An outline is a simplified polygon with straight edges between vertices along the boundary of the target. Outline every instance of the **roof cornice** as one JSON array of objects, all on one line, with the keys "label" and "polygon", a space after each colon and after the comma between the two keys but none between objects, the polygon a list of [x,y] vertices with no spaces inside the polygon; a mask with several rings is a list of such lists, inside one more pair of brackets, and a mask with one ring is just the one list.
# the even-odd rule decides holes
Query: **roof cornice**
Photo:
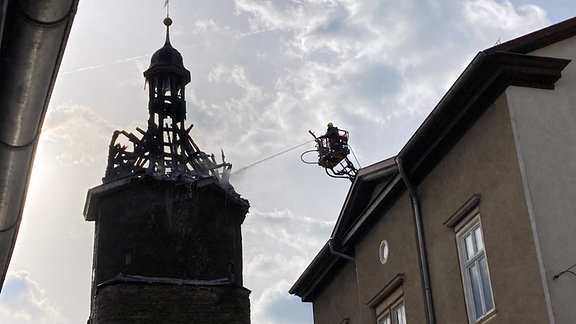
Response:
[{"label": "roof cornice", "polygon": [[576,35],[576,17],[575,17],[539,30],[514,39],[498,45],[486,50],[486,53],[506,52],[526,54]]},{"label": "roof cornice", "polygon": [[408,174],[417,185],[437,162],[456,142],[462,135],[482,114],[493,101],[509,86],[519,86],[544,89],[554,89],[554,84],[561,76],[562,71],[571,60],[565,59],[527,55],[514,53],[498,52],[491,53],[480,52],[454,84],[399,153],[405,162]]},{"label": "roof cornice", "polygon": [[388,182],[397,172],[395,157],[392,157],[363,168],[359,170],[357,175],[348,193],[331,236],[333,238],[342,236],[343,233],[347,231],[349,227],[357,221],[358,215],[358,208],[363,208],[368,209],[379,196],[373,194],[376,186],[380,184]]}]

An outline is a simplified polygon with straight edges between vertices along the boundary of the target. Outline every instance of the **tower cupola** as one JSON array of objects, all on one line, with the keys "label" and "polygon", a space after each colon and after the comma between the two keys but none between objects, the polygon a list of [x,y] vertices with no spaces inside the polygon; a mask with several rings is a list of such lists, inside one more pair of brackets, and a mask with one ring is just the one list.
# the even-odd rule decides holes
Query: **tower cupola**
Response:
[{"label": "tower cupola", "polygon": [[191,80],[190,72],[184,67],[182,56],[176,49],[172,47],[169,37],[169,30],[172,20],[168,17],[163,20],[166,27],[166,40],[164,46],[155,52],[152,56],[149,69],[143,73],[149,86],[150,105],[157,104],[164,101],[174,105],[178,105],[179,114],[185,114],[185,87]]},{"label": "tower cupola", "polygon": [[151,60],[151,64],[148,71],[145,72],[145,76],[151,69],[157,65],[162,66],[171,65],[178,66],[184,70],[188,75],[188,79],[190,79],[189,75],[189,71],[186,70],[183,63],[182,55],[174,48],[171,45],[169,37],[169,27],[171,26],[172,22],[171,18],[168,17],[164,19],[164,23],[166,26],[166,38],[164,46],[157,51],[153,54]]},{"label": "tower cupola", "polygon": [[[231,168],[231,164],[225,162],[223,153],[221,163],[217,163],[213,155],[209,155],[201,151],[189,134],[192,128],[185,125],[186,113],[185,87],[191,80],[190,72],[184,66],[182,56],[170,43],[170,27],[173,21],[168,17],[163,20],[166,27],[166,37],[164,45],[152,55],[150,66],[144,73],[149,89],[149,109],[148,127],[147,131],[137,128],[142,137],[123,131],[115,131],[110,144],[107,170],[103,182],[109,182],[122,178],[142,173],[159,178],[168,178],[183,177],[195,180],[207,177],[218,177],[222,186],[229,187],[228,178]],[[124,143],[119,142],[121,134],[124,138]],[[133,145],[133,150],[128,149],[129,145]]]}]

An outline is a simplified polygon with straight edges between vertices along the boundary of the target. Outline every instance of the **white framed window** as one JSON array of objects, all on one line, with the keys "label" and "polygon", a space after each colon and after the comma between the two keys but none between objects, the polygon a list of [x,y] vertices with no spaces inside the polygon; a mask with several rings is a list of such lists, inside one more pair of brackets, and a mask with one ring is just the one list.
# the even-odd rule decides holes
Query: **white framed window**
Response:
[{"label": "white framed window", "polygon": [[376,294],[367,302],[368,306],[374,309],[376,321],[377,324],[407,324],[403,289],[404,273],[398,273]]},{"label": "white framed window", "polygon": [[457,243],[462,275],[468,315],[470,323],[476,323],[483,318],[494,312],[495,308],[490,280],[488,264],[485,251],[483,233],[479,215],[477,213],[472,219],[457,232]]},{"label": "white framed window", "polygon": [[395,302],[390,308],[386,309],[384,313],[379,316],[377,322],[379,324],[407,324],[406,320],[405,307],[403,299],[399,299],[401,300]]}]

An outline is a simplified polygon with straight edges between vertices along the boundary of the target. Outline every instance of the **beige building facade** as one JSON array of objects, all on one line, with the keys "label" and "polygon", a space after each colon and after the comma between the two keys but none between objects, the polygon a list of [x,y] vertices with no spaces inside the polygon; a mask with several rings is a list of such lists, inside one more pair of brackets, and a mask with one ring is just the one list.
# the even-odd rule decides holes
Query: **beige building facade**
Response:
[{"label": "beige building facade", "polygon": [[294,285],[290,292],[313,304],[315,323],[367,323],[390,324],[423,323],[576,323],[576,308],[571,305],[576,298],[576,234],[574,185],[576,177],[576,105],[576,67],[572,61],[576,58],[576,19],[571,19],[479,53],[397,156],[359,170],[350,190],[330,239]]}]

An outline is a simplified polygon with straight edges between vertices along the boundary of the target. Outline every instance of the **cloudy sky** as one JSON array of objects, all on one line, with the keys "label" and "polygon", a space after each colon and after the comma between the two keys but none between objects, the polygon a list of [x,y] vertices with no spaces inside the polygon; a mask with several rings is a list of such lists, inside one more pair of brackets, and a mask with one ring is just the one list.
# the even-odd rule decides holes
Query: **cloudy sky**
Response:
[{"label": "cloudy sky", "polygon": [[[569,0],[171,0],[170,11],[174,23],[171,29],[172,44],[182,53],[186,67],[192,72],[192,81],[187,88],[188,122],[195,124],[191,134],[203,151],[219,153],[222,148],[237,171],[230,180],[238,192],[250,201],[251,209],[243,226],[245,286],[251,290],[252,323],[312,323],[312,308],[287,292],[330,235],[351,182],[327,177],[321,168],[300,163],[300,153],[314,148],[308,129],[322,134],[328,121],[350,131],[350,142],[359,166],[366,166],[396,154],[478,51],[576,15],[576,2]],[[0,323],[85,323],[88,318],[94,224],[84,222],[82,214],[87,189],[99,185],[105,169],[108,142],[114,129],[134,130],[147,124],[147,97],[142,72],[148,67],[151,54],[164,44],[164,0],[81,0],[43,128],[18,241],[0,299]],[[303,144],[299,148],[275,155]]]}]

